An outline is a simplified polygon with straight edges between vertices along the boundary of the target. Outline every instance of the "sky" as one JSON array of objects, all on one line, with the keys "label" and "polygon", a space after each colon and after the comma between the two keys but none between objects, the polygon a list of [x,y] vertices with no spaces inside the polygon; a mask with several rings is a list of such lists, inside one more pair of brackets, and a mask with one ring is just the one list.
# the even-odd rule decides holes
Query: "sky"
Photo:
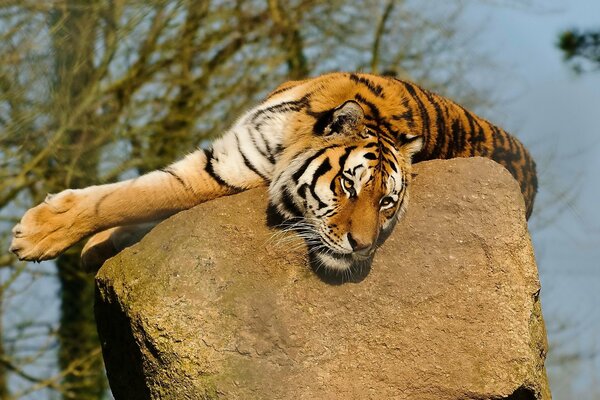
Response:
[{"label": "sky", "polygon": [[[491,112],[490,118],[514,133],[530,148],[538,164],[538,172],[542,180],[537,203],[539,214],[532,217],[530,224],[542,286],[542,305],[551,344],[557,345],[554,357],[571,352],[580,352],[585,358],[569,379],[576,390],[581,390],[581,399],[593,398],[586,389],[600,385],[600,357],[593,354],[600,351],[600,224],[600,99],[600,71],[580,76],[575,75],[562,60],[561,54],[555,46],[559,31],[573,27],[600,29],[600,0],[532,1],[529,6],[499,7],[494,2],[470,1],[464,23],[483,21],[476,40],[478,51],[486,52],[500,70],[497,76],[489,76],[489,84],[498,79],[493,88],[503,100]],[[567,397],[556,378],[553,387],[554,398],[559,400]],[[575,198],[571,201],[561,201],[557,194],[565,190]],[[555,368],[549,367],[551,376],[561,374]],[[552,357],[547,365],[553,366]]]}]

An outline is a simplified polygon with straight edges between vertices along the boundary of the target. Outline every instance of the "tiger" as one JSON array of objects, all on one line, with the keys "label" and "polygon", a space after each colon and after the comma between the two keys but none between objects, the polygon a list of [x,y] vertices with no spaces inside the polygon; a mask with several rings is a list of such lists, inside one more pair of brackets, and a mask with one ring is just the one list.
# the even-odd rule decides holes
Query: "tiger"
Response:
[{"label": "tiger", "polygon": [[103,248],[103,260],[121,250],[110,243],[115,234],[137,224],[160,220],[207,201],[262,186],[268,189],[267,221],[269,225],[295,230],[306,243],[310,264],[334,273],[371,265],[376,250],[384,243],[407,208],[412,177],[412,164],[425,160],[461,157],[488,157],[504,166],[518,182],[524,199],[527,219],[531,215],[537,188],[535,161],[521,142],[510,134],[451,100],[405,80],[364,73],[336,72],[302,80],[286,82],[275,89],[259,104],[245,113],[218,139],[206,148],[199,148],[171,165],[130,180],[78,189],[69,189],[47,197],[42,203],[28,210],[14,228],[10,249],[20,260],[37,261],[52,259],[82,239],[91,236],[81,257]]}]

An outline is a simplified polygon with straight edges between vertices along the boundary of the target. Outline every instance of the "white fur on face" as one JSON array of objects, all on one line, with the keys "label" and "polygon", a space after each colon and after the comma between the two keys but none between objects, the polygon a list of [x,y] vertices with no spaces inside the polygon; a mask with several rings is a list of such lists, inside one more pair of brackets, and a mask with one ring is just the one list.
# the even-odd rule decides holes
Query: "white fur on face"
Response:
[{"label": "white fur on face", "polygon": [[[336,214],[342,202],[339,196],[364,196],[364,189],[369,185],[375,184],[376,174],[381,173],[386,175],[385,186],[382,197],[390,197],[395,203],[391,206],[395,208],[405,194],[405,184],[400,165],[396,165],[396,171],[389,167],[380,172],[375,157],[366,154],[378,152],[375,147],[360,147],[348,152],[342,147],[342,151],[322,151],[318,149],[312,149],[292,160],[271,183],[270,191],[273,202],[284,216],[296,221],[302,220],[304,225],[310,225],[315,244],[310,249],[313,261],[324,268],[341,271],[346,270],[356,263],[364,262],[364,259],[356,258],[345,232],[332,233],[330,217]],[[347,191],[343,184],[341,192],[337,183],[332,191],[332,181],[336,176],[341,176],[352,184]],[[382,222],[382,232],[391,231],[399,213],[397,211],[394,215]],[[289,212],[289,207],[284,204],[292,201],[297,211],[295,215]],[[310,164],[305,162],[312,158]]]}]

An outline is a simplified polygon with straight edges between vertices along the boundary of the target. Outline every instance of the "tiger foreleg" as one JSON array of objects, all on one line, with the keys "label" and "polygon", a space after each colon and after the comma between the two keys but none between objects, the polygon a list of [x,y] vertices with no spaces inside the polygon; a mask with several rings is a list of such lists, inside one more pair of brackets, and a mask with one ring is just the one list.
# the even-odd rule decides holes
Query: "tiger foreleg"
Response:
[{"label": "tiger foreleg", "polygon": [[[211,153],[199,149],[180,161],[162,170],[152,172],[135,179],[117,183],[95,186],[74,190],[66,190],[55,195],[48,196],[44,202],[26,212],[19,223],[13,228],[13,239],[10,249],[22,260],[38,261],[53,258],[83,238],[111,227],[134,224],[163,219],[179,211],[190,208],[202,202],[259,185],[261,180],[238,182],[236,186],[228,185],[226,181],[213,170],[214,159],[210,159]],[[234,169],[230,163],[221,166],[222,170]]]},{"label": "tiger foreleg", "polygon": [[147,223],[117,227],[111,228],[93,235],[86,243],[81,252],[81,261],[83,269],[89,272],[96,272],[103,264],[108,259],[114,256],[124,249],[140,241],[158,222]]}]

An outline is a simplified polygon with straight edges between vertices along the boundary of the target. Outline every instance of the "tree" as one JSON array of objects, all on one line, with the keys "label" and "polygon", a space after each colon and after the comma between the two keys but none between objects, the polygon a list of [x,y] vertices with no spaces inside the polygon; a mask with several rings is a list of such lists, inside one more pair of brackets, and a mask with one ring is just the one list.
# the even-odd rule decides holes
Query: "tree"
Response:
[{"label": "tree", "polygon": [[578,29],[571,29],[560,33],[558,39],[557,46],[563,53],[564,60],[571,66],[576,73],[582,73],[588,71],[600,70],[600,30],[595,31],[591,30],[582,31]]}]

